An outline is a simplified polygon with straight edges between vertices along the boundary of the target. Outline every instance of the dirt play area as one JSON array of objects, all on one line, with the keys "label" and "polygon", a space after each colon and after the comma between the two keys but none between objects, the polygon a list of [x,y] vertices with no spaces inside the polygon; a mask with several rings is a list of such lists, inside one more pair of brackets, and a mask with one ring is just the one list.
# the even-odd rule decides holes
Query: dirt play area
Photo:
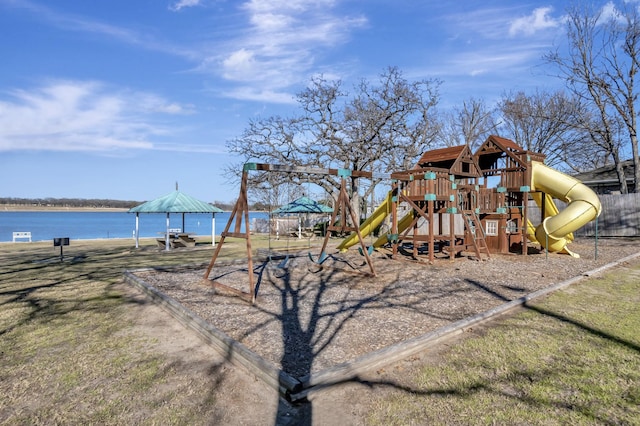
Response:
[{"label": "dirt play area", "polygon": [[221,264],[215,266],[208,280],[203,279],[205,268],[184,267],[179,269],[132,271],[136,279],[154,288],[271,365],[305,386],[312,387],[316,378],[334,370],[348,368],[351,362],[406,342],[571,278],[638,252],[637,241],[599,239],[596,246],[594,240],[575,241],[571,248],[582,256],[578,260],[565,255],[532,252],[528,255],[493,255],[489,261],[475,261],[472,256],[454,260],[442,259],[429,264],[389,259],[385,251],[375,252],[372,256],[376,272],[375,278],[367,274],[368,267],[356,250],[334,255],[320,266],[312,262],[305,253],[284,260],[254,261],[254,269],[259,291],[254,306],[229,292],[215,288],[209,283],[214,280],[239,290],[248,291],[247,263]]}]

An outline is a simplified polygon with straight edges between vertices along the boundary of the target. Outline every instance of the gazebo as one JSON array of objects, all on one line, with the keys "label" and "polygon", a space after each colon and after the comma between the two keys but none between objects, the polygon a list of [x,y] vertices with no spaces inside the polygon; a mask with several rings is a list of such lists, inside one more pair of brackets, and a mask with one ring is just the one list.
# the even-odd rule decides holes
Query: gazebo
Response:
[{"label": "gazebo", "polygon": [[301,238],[302,232],[302,228],[300,215],[305,214],[313,214],[332,213],[333,209],[325,205],[319,203],[307,197],[303,196],[273,211],[272,214],[284,215],[287,214],[298,214],[298,238]]},{"label": "gazebo", "polygon": [[181,232],[185,232],[185,214],[190,213],[212,213],[212,245],[215,245],[215,213],[220,213],[224,211],[204,201],[198,200],[178,190],[176,184],[176,190],[166,195],[131,208],[128,212],[136,214],[135,235],[135,247],[139,248],[139,213],[166,213],[165,251],[170,249],[170,213],[178,213],[182,215],[182,225]]}]

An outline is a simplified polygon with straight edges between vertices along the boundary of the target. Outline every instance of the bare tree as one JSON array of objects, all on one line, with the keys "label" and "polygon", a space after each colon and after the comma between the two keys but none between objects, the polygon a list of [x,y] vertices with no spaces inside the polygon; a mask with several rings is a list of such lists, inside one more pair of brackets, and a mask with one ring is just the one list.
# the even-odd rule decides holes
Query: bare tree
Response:
[{"label": "bare tree", "polygon": [[564,92],[559,91],[554,93],[536,91],[533,95],[528,95],[523,92],[512,93],[504,95],[498,106],[502,119],[502,134],[512,139],[525,149],[545,154],[547,163],[560,168],[563,164],[570,163],[577,144],[584,141],[579,126],[578,117],[581,112],[579,103],[577,98],[567,96]]},{"label": "bare tree", "polygon": [[606,17],[600,12],[594,12],[588,8],[573,7],[567,13],[567,31],[568,53],[563,55],[558,49],[545,56],[548,62],[556,65],[567,82],[567,86],[580,100],[590,113],[588,120],[583,120],[583,124],[595,126],[586,130],[596,145],[601,147],[614,162],[622,194],[628,192],[621,159],[621,148],[615,128],[618,122],[623,123],[628,137],[628,146],[631,151],[635,167],[634,183],[636,191],[640,191],[640,171],[638,153],[637,128],[635,105],[637,100],[635,85],[635,76],[638,70],[638,61],[640,53],[640,31],[637,11],[630,7],[621,12],[616,10],[612,16]]},{"label": "bare tree", "polygon": [[[240,164],[229,164],[226,168],[227,176],[232,180],[237,180],[242,172],[242,165],[247,162],[256,161],[267,163],[297,165],[304,162],[305,158],[298,145],[296,129],[299,123],[296,119],[275,116],[260,120],[250,120],[241,137],[228,141],[227,146],[230,151],[240,156],[241,160]],[[292,197],[300,196],[304,190],[300,187],[300,181],[297,177],[282,173],[267,173],[263,172],[250,175],[249,195],[255,200],[266,205],[276,207],[291,201]]]},{"label": "bare tree", "polygon": [[442,113],[440,117],[442,122],[440,127],[439,140],[446,146],[454,146],[466,144],[473,150],[483,143],[489,135],[496,133],[497,127],[495,119],[495,111],[487,106],[484,100],[471,97],[463,101],[462,106],[452,108],[452,110]]},{"label": "bare tree", "polygon": [[640,17],[636,6],[626,5],[624,11],[615,14],[609,21],[607,26],[611,35],[605,47],[609,51],[605,59],[604,76],[601,82],[603,90],[609,101],[618,113],[619,118],[625,125],[629,138],[634,166],[634,174],[633,179],[635,192],[640,192],[640,159],[638,149],[638,136],[636,103],[638,99],[638,94],[635,85],[635,77],[638,72],[640,56]]},{"label": "bare tree", "polygon": [[607,115],[607,109],[604,103],[603,104],[589,105],[579,108],[579,113],[575,115],[577,132],[582,137],[582,141],[576,142],[574,149],[566,154],[565,163],[572,169],[579,172],[604,166],[613,163],[619,181],[622,180],[621,191],[627,191],[627,186],[622,167],[622,161],[620,157],[621,147],[621,140],[619,136],[624,130],[624,125],[618,117]]},{"label": "bare tree", "polygon": [[[438,100],[438,82],[421,80],[416,82],[410,82],[403,78],[401,73],[397,68],[391,67],[381,74],[379,82],[375,85],[363,80],[358,87],[357,95],[344,107],[344,125],[345,139],[343,163],[345,167],[354,170],[372,170],[384,172],[410,168],[424,151],[431,145],[437,135],[437,128],[432,112]],[[354,208],[360,209],[358,196],[360,188],[357,178],[351,178],[352,197]],[[365,199],[375,188],[375,180],[364,192]]]},{"label": "bare tree", "polygon": [[452,108],[451,110],[441,111],[439,115],[440,121],[438,139],[440,143],[446,147],[451,147],[464,144],[464,140],[462,139],[462,135],[459,129],[455,111]]},{"label": "bare tree", "polygon": [[[308,87],[297,96],[301,112],[297,117],[288,119],[277,117],[251,121],[242,136],[227,143],[229,151],[240,155],[244,161],[269,162],[299,166],[387,172],[412,165],[434,140],[437,132],[433,112],[438,101],[438,89],[440,82],[436,80],[407,81],[396,67],[385,70],[375,84],[365,80],[355,87],[355,95],[350,97],[343,89],[341,81],[330,81],[321,76],[313,78]],[[292,174],[286,177],[295,184],[313,183],[319,185],[329,194],[336,195],[341,181],[328,176],[300,175]],[[359,211],[360,188],[357,177],[349,177],[349,189],[354,208]],[[252,186],[260,188],[274,184],[265,177],[259,175],[252,180]],[[374,181],[366,190],[374,191]]]},{"label": "bare tree", "polygon": [[462,136],[464,143],[473,150],[483,143],[489,135],[495,133],[496,127],[496,123],[494,117],[494,111],[488,108],[484,100],[478,99],[472,97],[464,101],[461,108],[456,108],[456,112],[457,126]]}]

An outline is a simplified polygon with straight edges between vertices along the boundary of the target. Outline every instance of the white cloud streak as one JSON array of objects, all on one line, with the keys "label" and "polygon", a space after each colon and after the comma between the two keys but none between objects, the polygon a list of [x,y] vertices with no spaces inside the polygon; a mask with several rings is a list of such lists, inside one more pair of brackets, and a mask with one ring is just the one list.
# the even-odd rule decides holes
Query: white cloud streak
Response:
[{"label": "white cloud streak", "polygon": [[251,0],[240,6],[248,23],[248,28],[243,34],[227,43],[224,55],[203,61],[203,68],[207,69],[211,63],[219,66],[218,71],[225,80],[236,83],[237,87],[226,92],[226,96],[246,100],[253,100],[288,103],[293,101],[293,96],[286,91],[291,87],[307,80],[318,60],[317,55],[327,49],[346,42],[352,30],[366,26],[367,20],[363,17],[345,17],[332,13],[336,2],[332,0]]},{"label": "white cloud streak", "polygon": [[[352,31],[367,24],[366,18],[359,16],[345,16],[337,12],[338,0],[249,0],[236,7],[246,24],[239,26],[240,30],[225,32],[226,39],[220,41],[218,32],[213,38],[211,47],[204,48],[200,46],[188,47],[180,46],[146,33],[81,16],[61,12],[31,0],[8,0],[9,6],[23,9],[54,26],[65,30],[98,34],[119,42],[183,57],[199,63],[195,71],[216,74],[232,86],[219,92],[224,96],[241,100],[281,103],[291,103],[293,98],[289,90],[307,81],[311,73],[316,72],[320,61],[319,55],[329,53],[331,48],[347,42]],[[167,7],[174,12],[203,5],[203,0],[175,0]]]},{"label": "white cloud streak", "polygon": [[135,45],[150,50],[168,53],[174,55],[183,57],[194,60],[200,57],[199,53],[195,50],[185,48],[181,46],[177,46],[166,40],[159,40],[154,37],[131,29],[110,24],[82,16],[71,14],[61,13],[41,4],[27,0],[13,0],[7,3],[13,7],[26,10],[38,18],[58,28],[68,31],[73,31],[96,34],[104,36],[109,39],[130,45]]},{"label": "white cloud streak", "polygon": [[523,16],[521,6],[515,5],[501,8],[483,8],[473,9],[447,16],[447,29],[453,36],[449,38],[449,48],[439,58],[438,65],[429,68],[449,80],[458,77],[471,77],[514,74],[519,73],[539,62],[540,56],[552,46],[554,38],[562,28],[564,17],[554,17],[552,7],[543,7],[531,10]]},{"label": "white cloud streak", "polygon": [[167,101],[157,95],[123,90],[115,91],[98,82],[58,81],[30,90],[15,90],[0,99],[0,151],[36,150],[41,151],[85,151],[108,152],[132,149],[154,149],[152,138],[168,134],[168,130],[162,126],[155,124],[159,115],[174,114],[187,114],[192,112],[192,108]]},{"label": "white cloud streak", "polygon": [[179,11],[184,8],[199,6],[202,2],[199,0],[179,0],[170,6],[169,9],[173,11]]}]

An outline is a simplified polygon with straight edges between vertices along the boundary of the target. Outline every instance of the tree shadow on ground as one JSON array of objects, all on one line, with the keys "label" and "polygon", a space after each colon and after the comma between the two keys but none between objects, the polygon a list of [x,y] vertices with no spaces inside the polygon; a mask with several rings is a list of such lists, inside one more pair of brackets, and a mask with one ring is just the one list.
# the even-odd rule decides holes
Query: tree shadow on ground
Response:
[{"label": "tree shadow on ground", "polygon": [[[422,385],[417,384],[413,381],[400,381],[387,378],[378,380],[359,376],[325,385],[322,390],[353,384],[360,385],[367,390],[386,389],[400,392],[413,398],[428,397],[452,397],[466,400],[477,394],[491,394],[507,400],[513,400],[515,404],[522,404],[533,409],[548,409],[568,413],[577,413],[586,421],[610,425],[619,424],[607,410],[599,411],[594,409],[587,399],[577,399],[568,395],[564,397],[560,394],[553,397],[526,391],[527,386],[534,383],[542,383],[564,372],[564,367],[560,365],[550,366],[541,363],[537,368],[506,368],[493,372],[487,376],[464,381],[464,387],[437,383]],[[640,346],[634,343],[610,333],[604,332],[560,313],[538,307],[527,306],[526,308],[544,316],[548,316],[576,327],[588,334],[610,341],[636,352],[640,352]],[[312,410],[312,402],[305,401],[299,406],[301,418],[306,418]]]},{"label": "tree shadow on ground", "polygon": [[[517,371],[507,371],[492,377],[491,381],[479,379],[468,384],[462,389],[454,387],[434,387],[414,386],[392,380],[378,380],[357,376],[323,385],[323,390],[348,384],[359,384],[369,389],[382,388],[392,389],[415,396],[449,396],[465,398],[477,393],[483,392],[497,394],[508,399],[512,399],[532,407],[546,406],[553,409],[560,409],[578,413],[585,418],[603,424],[616,424],[604,413],[597,413],[585,402],[565,401],[561,399],[549,399],[512,389],[503,383],[536,382],[558,375],[559,371],[540,364],[540,368]],[[294,288],[290,280],[285,280],[281,288],[282,316],[278,319],[282,322],[285,352],[281,361],[284,371],[300,371],[300,367],[310,375],[314,358],[329,344],[317,346],[318,340],[316,333],[327,332],[327,327],[320,331],[320,320],[323,316],[322,311],[322,296],[327,286],[322,283],[313,302],[313,312],[306,327],[302,322],[299,314],[302,301],[299,289]],[[598,329],[561,313],[524,303],[524,308],[572,325],[589,334],[621,345],[636,352],[640,352],[640,346],[635,343]],[[303,399],[293,407],[297,410],[294,424],[309,425],[313,423],[313,403]],[[348,319],[361,309],[370,309],[379,299],[380,294],[354,305],[343,305],[338,312],[349,312]],[[467,283],[484,291],[492,297],[505,302],[513,300],[479,281],[466,279]],[[342,319],[329,339],[333,339],[347,319]],[[303,335],[302,344],[285,346]],[[290,404],[281,398],[282,410],[290,410]],[[522,288],[506,286],[507,290],[521,292]]]},{"label": "tree shadow on ground", "polygon": [[[350,289],[375,278],[367,277],[362,272],[345,279],[344,262],[338,260],[339,268],[314,265],[308,267],[307,277],[314,276],[311,280],[294,277],[294,269],[301,266],[258,267],[259,281],[257,288],[262,285],[271,285],[278,290],[279,310],[269,311],[258,303],[255,308],[269,315],[270,319],[250,329],[244,336],[260,332],[266,325],[276,321],[281,326],[283,350],[280,365],[282,370],[303,382],[313,374],[314,363],[323,351],[327,350],[338,337],[343,328],[362,311],[369,310],[394,309],[412,310],[421,315],[447,320],[456,319],[445,315],[436,309],[429,311],[424,310],[424,303],[446,297],[452,297],[463,289],[457,288],[448,289],[445,294],[438,293],[434,294],[424,291],[406,296],[397,294],[403,287],[398,275],[376,291],[363,295],[354,291],[347,291],[338,299],[328,297],[333,285],[345,286]],[[310,425],[313,420],[313,405],[306,401],[294,405],[297,411],[295,424]],[[282,419],[283,415],[291,412],[291,402],[284,398],[280,398],[275,424]],[[358,377],[343,382],[359,382]],[[297,388],[294,392],[304,390]]]}]

